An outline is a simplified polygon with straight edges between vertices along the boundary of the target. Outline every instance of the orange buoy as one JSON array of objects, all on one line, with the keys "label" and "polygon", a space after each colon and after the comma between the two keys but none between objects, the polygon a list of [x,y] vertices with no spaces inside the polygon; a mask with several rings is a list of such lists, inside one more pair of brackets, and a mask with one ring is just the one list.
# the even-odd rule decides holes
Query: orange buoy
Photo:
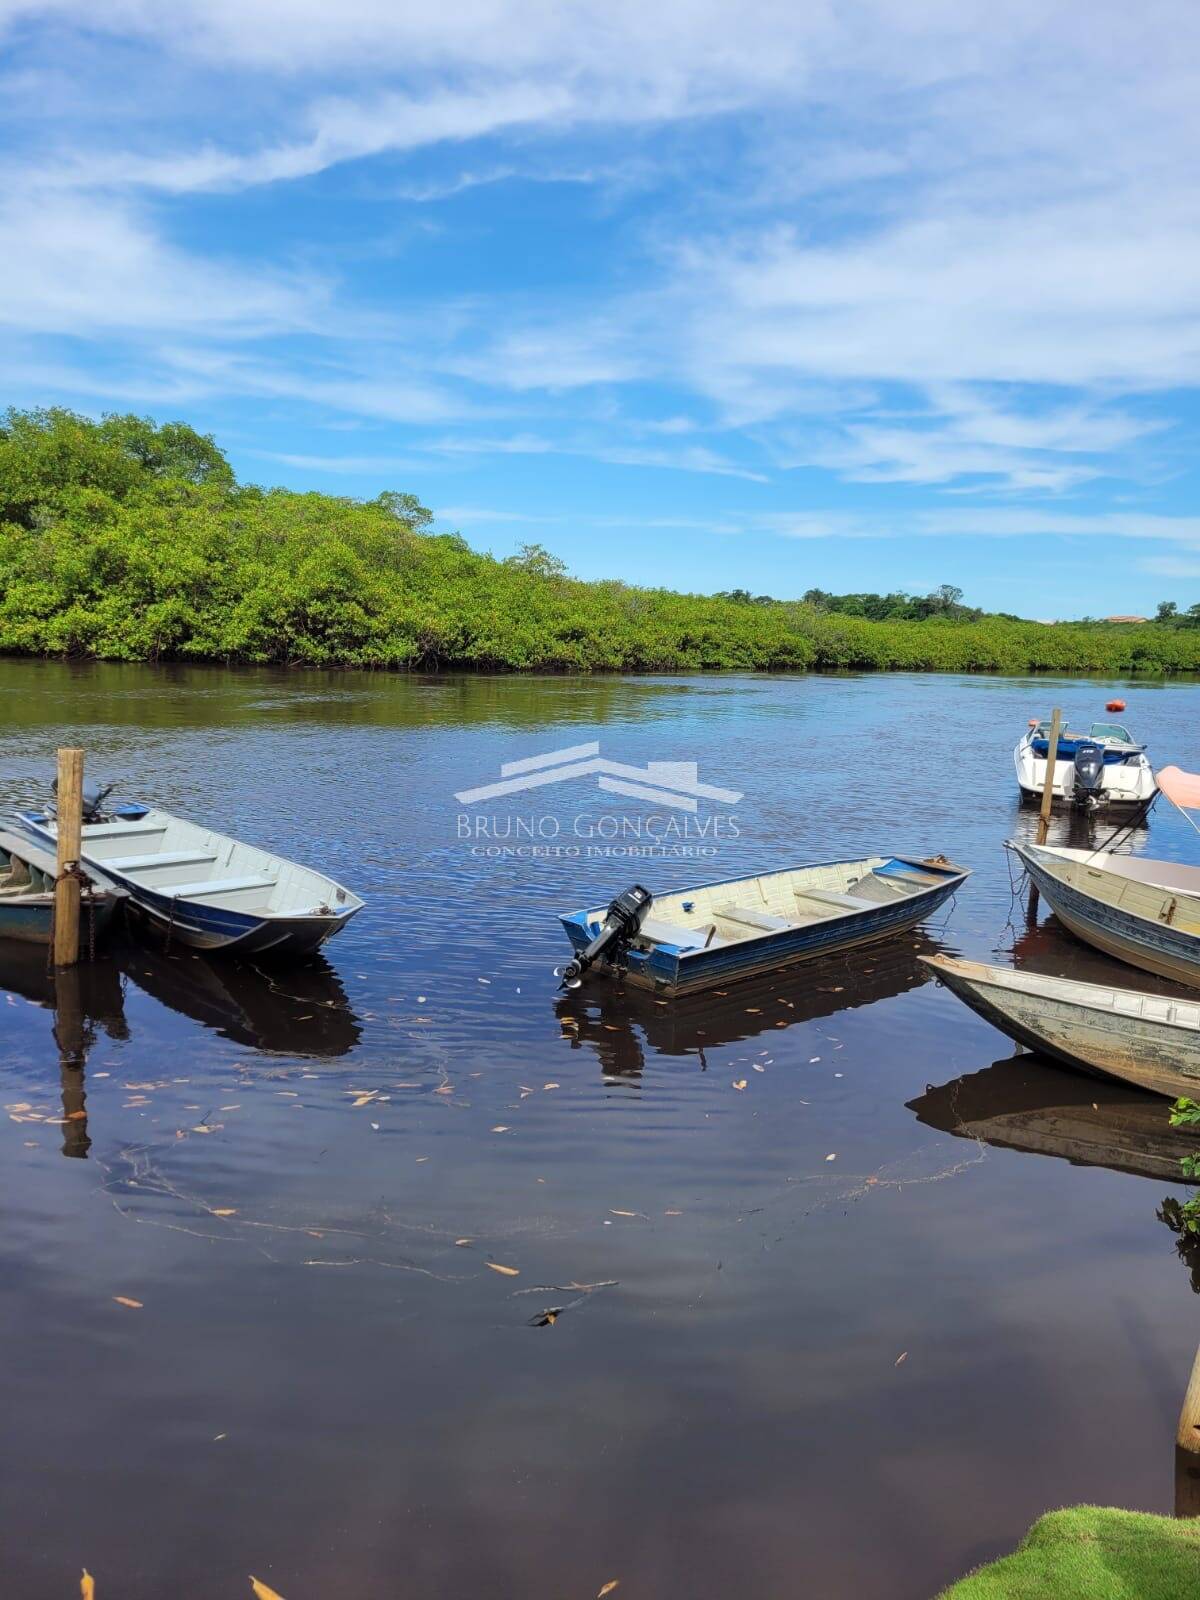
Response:
[{"label": "orange buoy", "polygon": [[1028,718],[1028,726],[1031,728],[1036,728],[1039,724],[1039,719],[1035,717]]},{"label": "orange buoy", "polygon": [[1113,699],[1106,703],[1106,710],[1110,713],[1119,713],[1124,712],[1126,708],[1126,704],[1123,700],[1117,699]]}]

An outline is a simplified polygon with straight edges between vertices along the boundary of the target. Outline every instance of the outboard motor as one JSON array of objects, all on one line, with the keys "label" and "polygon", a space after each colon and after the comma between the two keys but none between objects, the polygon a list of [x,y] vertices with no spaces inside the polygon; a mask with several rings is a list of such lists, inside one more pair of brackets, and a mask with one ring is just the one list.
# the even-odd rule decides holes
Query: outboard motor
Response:
[{"label": "outboard motor", "polygon": [[1076,804],[1093,808],[1101,802],[1104,764],[1103,747],[1095,741],[1081,740],[1077,743],[1074,761],[1074,799]]},{"label": "outboard motor", "polygon": [[563,988],[578,988],[584,974],[598,959],[616,960],[626,945],[637,935],[654,899],[650,891],[639,885],[635,885],[620,894],[610,903],[601,930],[585,949],[565,966],[555,970]]},{"label": "outboard motor", "polygon": [[[93,780],[84,780],[82,792],[82,816],[85,823],[103,820],[102,811],[103,803],[114,788],[114,784],[103,786]],[[57,778],[51,784],[52,792],[57,796]]]}]

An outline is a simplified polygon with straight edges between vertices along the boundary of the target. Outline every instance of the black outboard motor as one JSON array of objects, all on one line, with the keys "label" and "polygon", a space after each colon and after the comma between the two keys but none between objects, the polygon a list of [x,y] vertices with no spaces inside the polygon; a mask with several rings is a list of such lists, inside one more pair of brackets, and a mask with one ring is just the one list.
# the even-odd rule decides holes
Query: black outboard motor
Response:
[{"label": "black outboard motor", "polygon": [[652,893],[640,885],[634,885],[617,896],[610,904],[601,930],[585,949],[565,966],[555,971],[563,987],[570,989],[579,987],[583,975],[598,959],[615,960],[626,945],[637,935],[652,903]]},{"label": "black outboard motor", "polygon": [[1093,808],[1099,804],[1103,796],[1102,788],[1104,764],[1103,747],[1095,741],[1081,740],[1077,743],[1074,761],[1074,800],[1077,805]]},{"label": "black outboard motor", "polygon": [[[82,792],[82,816],[84,822],[95,822],[103,819],[102,810],[103,803],[115,786],[114,784],[103,786],[93,780],[84,780]],[[51,784],[52,792],[57,796],[57,778]]]}]

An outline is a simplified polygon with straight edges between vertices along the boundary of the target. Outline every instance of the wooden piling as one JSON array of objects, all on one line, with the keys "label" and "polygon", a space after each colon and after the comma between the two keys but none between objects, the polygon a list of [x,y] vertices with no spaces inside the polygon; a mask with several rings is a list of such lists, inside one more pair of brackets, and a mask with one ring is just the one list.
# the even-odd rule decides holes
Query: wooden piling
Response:
[{"label": "wooden piling", "polygon": [[1042,796],[1037,838],[1038,845],[1044,845],[1047,837],[1053,796],[1053,788],[1059,739],[1062,723],[1062,715],[1060,707],[1053,710],[1048,743],[1046,773]]},{"label": "wooden piling", "polygon": [[1200,1517],[1200,1349],[1198,1347],[1179,1418],[1176,1440],[1175,1463],[1175,1516],[1180,1517]]},{"label": "wooden piling", "polygon": [[57,867],[54,912],[54,963],[56,967],[72,966],[78,961],[80,922],[80,880],[77,870],[81,851],[84,754],[82,748],[59,748],[57,755]]}]

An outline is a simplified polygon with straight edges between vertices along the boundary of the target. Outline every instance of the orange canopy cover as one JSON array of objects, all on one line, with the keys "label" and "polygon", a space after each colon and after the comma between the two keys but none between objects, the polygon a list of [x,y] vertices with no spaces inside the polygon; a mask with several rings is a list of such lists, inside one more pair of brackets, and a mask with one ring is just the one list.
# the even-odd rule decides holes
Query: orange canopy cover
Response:
[{"label": "orange canopy cover", "polygon": [[1173,803],[1182,808],[1200,810],[1200,775],[1189,773],[1176,766],[1169,766],[1160,770],[1155,776],[1159,788]]}]

